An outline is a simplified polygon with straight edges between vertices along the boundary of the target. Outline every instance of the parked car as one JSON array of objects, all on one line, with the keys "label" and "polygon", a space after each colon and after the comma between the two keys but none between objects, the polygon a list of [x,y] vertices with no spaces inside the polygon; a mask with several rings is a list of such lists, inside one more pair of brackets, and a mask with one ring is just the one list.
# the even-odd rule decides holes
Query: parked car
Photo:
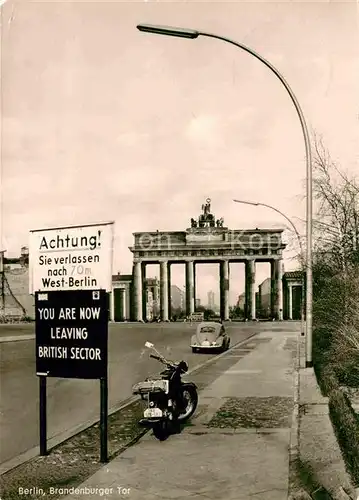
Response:
[{"label": "parked car", "polygon": [[224,351],[229,349],[230,343],[230,337],[226,333],[224,325],[220,322],[210,321],[205,322],[201,322],[196,328],[196,332],[191,338],[191,344],[192,352],[197,352],[201,350],[219,350]]}]

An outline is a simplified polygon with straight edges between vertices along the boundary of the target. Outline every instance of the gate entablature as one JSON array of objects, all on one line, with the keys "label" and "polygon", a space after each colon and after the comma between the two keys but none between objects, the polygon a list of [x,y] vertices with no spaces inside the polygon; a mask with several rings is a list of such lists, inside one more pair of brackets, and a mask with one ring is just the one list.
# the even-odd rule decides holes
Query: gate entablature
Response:
[{"label": "gate entablature", "polygon": [[163,258],[171,258],[176,261],[191,258],[198,260],[208,259],[208,257],[232,258],[236,259],[240,257],[246,260],[254,255],[260,257],[262,261],[264,257],[281,258],[283,249],[287,246],[282,242],[283,229],[262,229],[232,230],[224,226],[223,218],[216,219],[210,210],[210,201],[208,197],[205,204],[201,205],[203,213],[196,219],[191,218],[191,227],[184,231],[166,232],[134,232],[134,245],[129,248],[134,255],[134,259],[143,259],[157,261]]}]

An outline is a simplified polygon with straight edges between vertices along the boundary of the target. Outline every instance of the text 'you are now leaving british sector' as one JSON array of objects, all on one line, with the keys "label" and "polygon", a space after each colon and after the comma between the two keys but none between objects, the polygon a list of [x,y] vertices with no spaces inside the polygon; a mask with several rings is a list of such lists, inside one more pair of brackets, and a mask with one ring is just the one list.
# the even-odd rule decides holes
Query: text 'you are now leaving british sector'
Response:
[{"label": "text 'you are now leaving british sector'", "polygon": [[[107,368],[107,319],[108,301],[106,291],[70,291],[36,292],[36,327],[37,371],[52,376],[90,378],[96,373],[97,377],[105,376]],[[90,361],[91,365],[82,364]]]}]

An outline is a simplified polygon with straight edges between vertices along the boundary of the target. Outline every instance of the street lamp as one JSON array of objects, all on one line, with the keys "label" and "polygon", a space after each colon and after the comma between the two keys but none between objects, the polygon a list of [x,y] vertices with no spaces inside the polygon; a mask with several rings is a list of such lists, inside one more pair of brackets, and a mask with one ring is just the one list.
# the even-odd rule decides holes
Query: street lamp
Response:
[{"label": "street lamp", "polygon": [[270,205],[264,203],[254,202],[247,201],[234,199],[233,201],[237,203],[245,204],[255,206],[261,206],[269,208],[275,211],[284,217],[289,223],[292,227],[295,233],[299,243],[302,265],[302,279],[301,302],[301,334],[304,335],[304,313],[305,291],[305,285],[304,260],[304,255],[302,242],[298,231],[292,220],[289,218],[282,212],[278,209]]},{"label": "street lamp", "polygon": [[289,95],[299,117],[304,139],[306,155],[306,255],[306,285],[306,367],[313,367],[312,354],[312,289],[313,285],[312,280],[312,161],[309,135],[304,115],[297,99],[291,88],[279,71],[269,62],[253,50],[242,44],[222,36],[190,29],[144,24],[138,24],[137,29],[143,32],[190,39],[195,39],[201,36],[218,39],[231,44],[245,51],[255,57],[271,70],[280,81]]}]

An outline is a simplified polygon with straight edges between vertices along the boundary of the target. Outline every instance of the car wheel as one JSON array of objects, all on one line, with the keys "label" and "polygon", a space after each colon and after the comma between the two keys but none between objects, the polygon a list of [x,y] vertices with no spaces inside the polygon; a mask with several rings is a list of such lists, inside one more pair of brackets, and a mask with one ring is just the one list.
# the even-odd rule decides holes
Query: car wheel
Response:
[{"label": "car wheel", "polygon": [[198,352],[197,348],[192,347],[194,348],[192,348],[192,353],[197,353]]}]

